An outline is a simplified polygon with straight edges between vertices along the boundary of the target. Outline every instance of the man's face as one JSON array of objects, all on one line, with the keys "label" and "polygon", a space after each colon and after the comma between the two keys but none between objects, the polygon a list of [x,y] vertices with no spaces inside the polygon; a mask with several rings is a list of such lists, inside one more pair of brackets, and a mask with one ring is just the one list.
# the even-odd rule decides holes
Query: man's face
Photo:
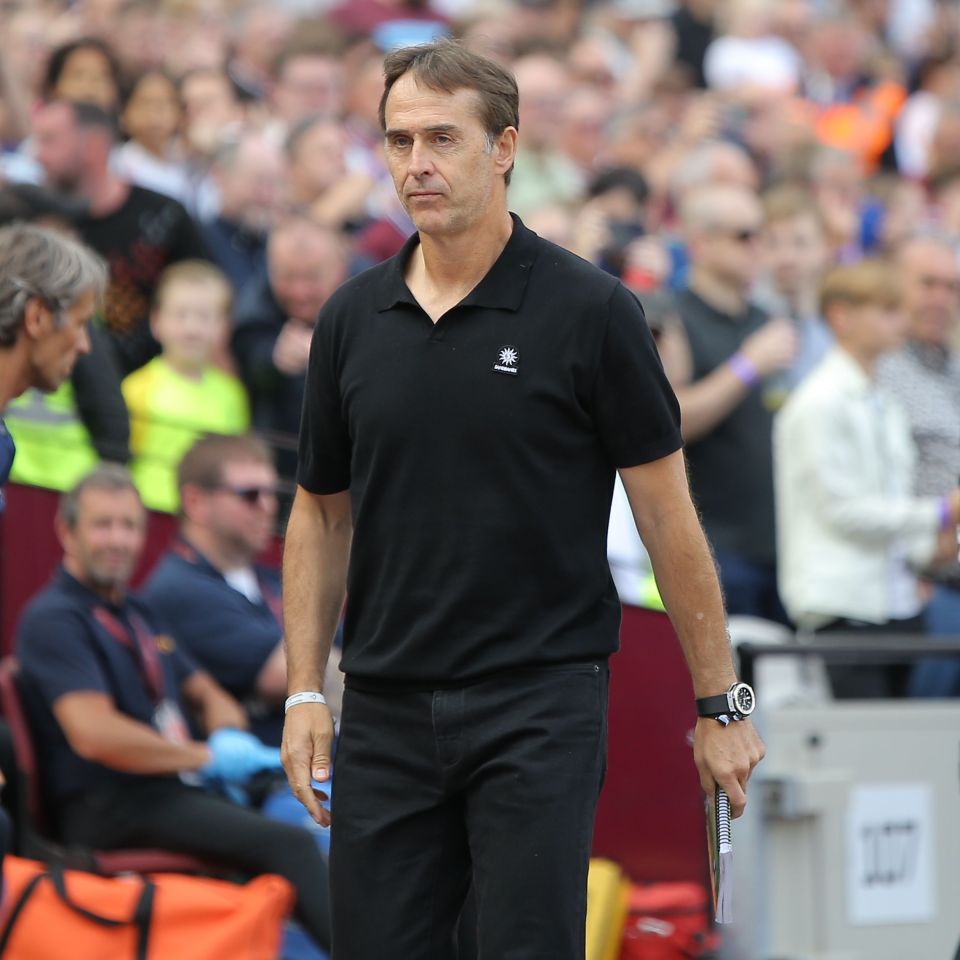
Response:
[{"label": "man's face", "polygon": [[77,522],[72,529],[61,524],[59,528],[68,570],[81,581],[97,589],[105,590],[122,589],[129,583],[141,554],[145,539],[146,513],[136,492],[130,489],[116,490],[87,489],[79,497]]},{"label": "man's face", "polygon": [[823,232],[815,216],[807,213],[778,220],[767,225],[764,234],[763,252],[777,290],[787,296],[793,296],[817,283],[826,265],[828,252]]},{"label": "man's face", "polygon": [[39,164],[43,167],[47,184],[56,190],[70,194],[75,193],[81,188],[83,172],[84,134],[78,126],[69,107],[61,103],[52,103],[39,109],[33,118],[32,133],[35,156]]},{"label": "man's face", "polygon": [[704,228],[692,253],[697,264],[727,284],[744,290],[748,289],[756,274],[758,267],[758,246],[762,224],[762,211],[758,201],[751,194],[744,192],[741,199],[735,202],[733,197],[727,197],[717,205],[712,225]]},{"label": "man's face", "polygon": [[944,346],[948,344],[960,318],[960,275],[955,254],[947,246],[937,243],[916,242],[903,251],[900,260],[900,277],[905,309],[909,322],[909,336],[915,340],[925,343]]},{"label": "man's face", "polygon": [[478,117],[478,93],[463,88],[450,95],[419,85],[412,74],[404,74],[392,87],[386,103],[386,159],[401,203],[419,231],[429,235],[459,235],[469,230],[483,218],[493,200],[497,184],[511,164],[513,153],[509,140],[502,137],[489,149],[485,131]]},{"label": "man's face", "polygon": [[225,218],[241,224],[253,233],[266,232],[279,218],[282,201],[281,187],[286,177],[286,161],[280,149],[265,141],[249,140],[240,145],[232,166],[217,170],[215,177],[220,190],[221,200],[220,211]]},{"label": "man's face", "polygon": [[292,58],[285,64],[274,93],[274,97],[278,113],[289,125],[312,115],[336,117],[342,112],[344,103],[344,74],[342,65],[335,57],[311,55]]},{"label": "man's face", "polygon": [[27,324],[27,334],[31,343],[31,385],[47,392],[57,389],[70,375],[79,354],[89,353],[91,348],[88,326],[96,305],[95,295],[91,290],[79,296],[69,307],[58,309],[48,305],[41,305],[35,300],[36,309],[34,318]]},{"label": "man's face", "polygon": [[220,488],[205,493],[206,503],[205,518],[210,532],[232,555],[245,554],[251,561],[267,547],[275,529],[277,510],[277,473],[271,465],[253,460],[241,460],[224,462]]},{"label": "man's face", "polygon": [[282,233],[271,240],[268,256],[269,283],[274,295],[288,317],[313,324],[326,300],[346,278],[346,264],[343,252],[338,248],[332,238],[306,227]]}]

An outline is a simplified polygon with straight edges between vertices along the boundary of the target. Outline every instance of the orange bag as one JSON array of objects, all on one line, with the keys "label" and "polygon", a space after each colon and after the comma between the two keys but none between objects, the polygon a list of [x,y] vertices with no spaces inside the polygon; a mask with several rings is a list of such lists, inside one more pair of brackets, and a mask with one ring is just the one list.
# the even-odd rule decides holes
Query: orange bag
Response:
[{"label": "orange bag", "polygon": [[276,875],[262,875],[245,884],[177,874],[135,875],[109,878],[9,856],[4,861],[5,902],[0,917],[0,958],[6,960],[172,960],[275,960],[279,950],[283,921],[289,914],[295,897],[290,883]]}]

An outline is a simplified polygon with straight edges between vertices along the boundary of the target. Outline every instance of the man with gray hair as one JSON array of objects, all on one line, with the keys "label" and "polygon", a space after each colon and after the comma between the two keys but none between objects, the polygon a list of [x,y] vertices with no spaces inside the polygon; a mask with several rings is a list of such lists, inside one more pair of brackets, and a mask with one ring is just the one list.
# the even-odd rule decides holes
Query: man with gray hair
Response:
[{"label": "man with gray hair", "polygon": [[[88,323],[105,288],[107,268],[97,255],[79,243],[57,232],[33,225],[17,224],[0,230],[0,413],[10,401],[31,387],[52,392],[68,378],[78,356],[90,350]],[[15,452],[13,441],[0,419],[0,484],[7,480]]]}]

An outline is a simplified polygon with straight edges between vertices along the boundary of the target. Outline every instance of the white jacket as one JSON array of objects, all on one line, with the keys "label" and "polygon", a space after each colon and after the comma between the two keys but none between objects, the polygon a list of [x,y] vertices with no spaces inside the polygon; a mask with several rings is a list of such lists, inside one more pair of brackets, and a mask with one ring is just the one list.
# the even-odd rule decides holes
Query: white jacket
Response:
[{"label": "white jacket", "polygon": [[[913,496],[915,455],[907,416],[895,399],[879,390],[850,355],[836,346],[791,396],[775,420],[774,435],[779,587],[786,610],[799,627],[815,627],[838,616],[878,623],[920,611],[916,580],[907,565],[926,565],[935,551],[940,519],[938,500]],[[903,593],[912,594],[906,601],[913,609],[904,610]]]}]

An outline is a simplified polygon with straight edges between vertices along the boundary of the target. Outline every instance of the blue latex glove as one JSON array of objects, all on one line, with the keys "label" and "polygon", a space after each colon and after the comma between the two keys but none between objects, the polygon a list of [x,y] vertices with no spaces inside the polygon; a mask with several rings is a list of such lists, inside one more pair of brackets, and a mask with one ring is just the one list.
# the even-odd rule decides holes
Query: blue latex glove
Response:
[{"label": "blue latex glove", "polygon": [[279,749],[265,746],[254,736],[247,732],[229,728],[224,728],[217,731],[208,738],[207,743],[212,755],[209,763],[198,772],[208,781],[217,781],[227,784],[243,784],[253,775],[264,770],[282,770]]}]

